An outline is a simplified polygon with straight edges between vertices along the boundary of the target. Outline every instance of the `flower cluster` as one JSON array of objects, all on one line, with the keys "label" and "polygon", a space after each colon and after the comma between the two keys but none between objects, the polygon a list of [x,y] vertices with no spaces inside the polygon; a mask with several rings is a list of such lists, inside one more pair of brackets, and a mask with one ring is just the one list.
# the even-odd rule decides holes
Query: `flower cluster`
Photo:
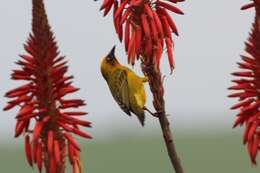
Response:
[{"label": "flower cluster", "polygon": [[17,121],[15,129],[15,138],[23,134],[25,139],[25,148],[27,161],[32,167],[35,162],[41,173],[43,164],[47,173],[61,173],[65,172],[65,159],[68,154],[71,165],[72,163],[74,173],[79,173],[81,168],[80,159],[80,148],[77,142],[71,134],[75,134],[85,138],[91,138],[90,134],[79,129],[79,126],[91,127],[91,123],[87,121],[78,119],[78,116],[86,115],[88,113],[75,111],[65,111],[65,109],[77,108],[85,105],[84,101],[80,99],[72,99],[64,98],[65,95],[78,91],[78,88],[73,86],[71,80],[74,77],[65,75],[68,69],[66,64],[65,57],[59,55],[58,49],[48,22],[44,7],[43,0],[32,0],[33,4],[33,12],[32,33],[24,47],[27,53],[19,57],[23,58],[17,62],[21,69],[13,70],[11,77],[14,80],[19,80],[28,81],[25,84],[6,93],[6,97],[11,98],[4,110],[8,110],[16,106],[20,108],[16,117]]},{"label": "flower cluster", "polygon": [[247,55],[242,55],[241,57],[242,61],[237,64],[242,71],[231,73],[235,76],[240,78],[232,81],[236,84],[228,89],[238,91],[228,96],[230,97],[235,97],[239,99],[239,102],[230,109],[239,109],[234,126],[235,127],[238,125],[244,125],[245,127],[243,141],[247,146],[248,152],[250,156],[252,163],[256,165],[256,159],[257,155],[260,145],[260,87],[260,27],[260,4],[258,0],[254,0],[254,1],[246,5],[245,5],[240,9],[244,10],[253,7],[256,9],[256,14],[251,33],[249,38],[246,44],[246,49]]},{"label": "flower cluster", "polygon": [[159,68],[161,58],[165,43],[167,50],[169,63],[172,71],[174,69],[173,42],[171,32],[173,32],[178,36],[178,31],[175,23],[168,12],[169,11],[173,12],[177,14],[184,14],[181,10],[172,4],[172,3],[176,4],[184,0],[121,0],[120,3],[116,0],[104,0],[100,10],[104,10],[104,16],[106,16],[113,6],[114,10],[113,16],[115,28],[118,35],[120,41],[122,41],[124,36],[125,49],[127,53],[128,57],[128,63],[134,64],[136,59],[143,58],[149,58],[149,60]]}]

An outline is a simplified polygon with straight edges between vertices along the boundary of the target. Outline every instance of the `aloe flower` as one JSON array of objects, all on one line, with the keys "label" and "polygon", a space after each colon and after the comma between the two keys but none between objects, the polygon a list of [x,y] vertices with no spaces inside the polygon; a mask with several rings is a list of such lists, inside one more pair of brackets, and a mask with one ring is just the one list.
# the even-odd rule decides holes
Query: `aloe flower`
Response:
[{"label": "aloe flower", "polygon": [[255,19],[251,31],[250,35],[247,41],[245,51],[248,53],[245,55],[241,55],[241,62],[237,63],[241,70],[237,72],[231,74],[238,78],[232,81],[236,84],[228,89],[236,91],[228,97],[235,97],[239,99],[239,102],[230,109],[239,109],[239,113],[237,114],[234,126],[243,125],[244,127],[243,144],[247,145],[247,149],[250,157],[253,164],[256,164],[256,158],[259,150],[260,144],[260,80],[259,82],[260,76],[260,0],[255,0],[250,3],[245,5],[240,9],[245,10],[254,7],[256,12]]},{"label": "aloe flower", "polygon": [[8,110],[14,107],[20,107],[16,117],[15,137],[24,136],[26,157],[30,166],[36,163],[40,173],[45,167],[46,173],[65,173],[65,163],[67,154],[72,167],[72,173],[81,173],[80,152],[80,146],[74,138],[73,134],[86,138],[91,138],[90,134],[81,130],[79,126],[91,127],[91,123],[87,121],[78,119],[77,117],[88,114],[80,111],[72,111],[72,108],[77,108],[85,105],[84,101],[80,99],[73,99],[65,98],[66,95],[78,91],[78,88],[72,85],[72,76],[65,75],[68,69],[67,63],[64,56],[59,56],[58,48],[48,22],[47,16],[45,12],[43,0],[32,0],[33,7],[32,14],[32,33],[24,47],[27,53],[20,55],[21,59],[15,63],[21,68],[12,71],[11,79],[26,81],[23,85],[11,90],[7,92],[5,96],[11,99],[3,110]]},{"label": "aloe flower", "polygon": [[169,122],[166,116],[164,94],[163,79],[160,70],[160,64],[164,50],[166,47],[169,65],[172,73],[175,66],[173,50],[173,40],[172,33],[178,36],[178,31],[176,25],[169,12],[173,12],[173,14],[184,14],[176,5],[176,4],[185,0],[109,0],[103,0],[103,3],[100,9],[104,11],[104,16],[106,16],[113,7],[113,19],[116,32],[120,41],[124,40],[125,50],[127,54],[129,64],[134,65],[137,59],[141,61],[141,68],[143,72],[148,78],[150,89],[153,95],[153,104],[156,111],[155,115],[159,120],[167,149],[172,165],[177,173],[184,173],[183,169],[176,151]]},{"label": "aloe flower", "polygon": [[104,0],[100,10],[104,10],[104,16],[106,16],[113,6],[114,9],[113,16],[115,28],[118,35],[120,41],[122,41],[124,36],[125,49],[127,53],[128,57],[128,63],[134,64],[136,59],[142,58],[143,62],[145,58],[149,58],[149,61],[152,61],[159,68],[161,58],[165,44],[167,49],[168,59],[171,70],[175,69],[174,68],[173,45],[172,32],[178,35],[178,31],[175,23],[169,13],[170,12],[177,14],[184,14],[181,10],[172,4],[176,4],[184,0],[168,0],[164,1],[158,0],[121,0],[120,3],[116,0]]}]

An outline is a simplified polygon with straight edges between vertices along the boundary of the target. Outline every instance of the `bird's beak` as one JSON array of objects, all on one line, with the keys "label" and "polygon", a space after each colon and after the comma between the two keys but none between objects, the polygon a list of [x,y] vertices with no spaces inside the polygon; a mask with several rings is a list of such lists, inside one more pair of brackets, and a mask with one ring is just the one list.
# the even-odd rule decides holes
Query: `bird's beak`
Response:
[{"label": "bird's beak", "polygon": [[109,60],[110,59],[111,60],[115,58],[115,50],[116,46],[113,46],[113,47],[107,56]]}]

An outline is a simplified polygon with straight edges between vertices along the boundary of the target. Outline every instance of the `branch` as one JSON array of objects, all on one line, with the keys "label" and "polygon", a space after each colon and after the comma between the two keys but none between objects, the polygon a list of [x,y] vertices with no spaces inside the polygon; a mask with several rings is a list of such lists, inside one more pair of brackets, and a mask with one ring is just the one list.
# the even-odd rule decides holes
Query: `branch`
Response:
[{"label": "branch", "polygon": [[165,110],[164,91],[162,80],[162,76],[159,70],[153,65],[146,61],[142,62],[142,68],[143,72],[149,79],[149,84],[151,91],[153,95],[153,104],[158,116],[160,124],[164,139],[168,154],[170,158],[171,163],[176,173],[184,173],[184,171],[180,160],[178,156],[174,142],[172,133],[170,128],[170,124],[166,115]]}]

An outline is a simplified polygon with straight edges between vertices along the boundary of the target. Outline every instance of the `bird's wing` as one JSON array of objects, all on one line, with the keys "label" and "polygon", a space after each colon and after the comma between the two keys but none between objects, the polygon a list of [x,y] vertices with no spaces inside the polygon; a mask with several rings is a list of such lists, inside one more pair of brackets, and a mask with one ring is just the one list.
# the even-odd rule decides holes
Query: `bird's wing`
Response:
[{"label": "bird's wing", "polygon": [[112,94],[114,98],[122,110],[129,115],[131,115],[130,110],[129,90],[128,85],[127,77],[127,73],[125,70],[119,69],[112,74],[111,79],[111,83],[109,86]]}]

